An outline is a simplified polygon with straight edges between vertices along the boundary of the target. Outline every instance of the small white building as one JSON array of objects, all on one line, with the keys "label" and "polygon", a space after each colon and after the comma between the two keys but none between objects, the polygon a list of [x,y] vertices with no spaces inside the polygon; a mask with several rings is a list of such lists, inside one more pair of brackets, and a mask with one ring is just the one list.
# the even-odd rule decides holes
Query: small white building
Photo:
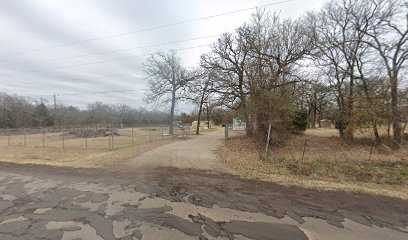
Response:
[{"label": "small white building", "polygon": [[320,123],[320,127],[323,128],[331,128],[332,126],[332,121],[328,119],[323,119],[318,123]]}]

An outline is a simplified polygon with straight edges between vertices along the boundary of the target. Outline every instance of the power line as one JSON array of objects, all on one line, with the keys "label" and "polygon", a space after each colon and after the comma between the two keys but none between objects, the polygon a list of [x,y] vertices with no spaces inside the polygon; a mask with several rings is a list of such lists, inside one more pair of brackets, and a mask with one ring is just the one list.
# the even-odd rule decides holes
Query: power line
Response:
[{"label": "power line", "polygon": [[[50,97],[61,96],[75,96],[80,95],[97,94],[101,94],[114,93],[131,92],[144,91],[147,89],[121,89],[123,90],[118,90],[100,91],[88,91],[69,93],[63,93],[45,94],[35,94],[38,96],[46,96]],[[19,88],[22,89],[26,89],[24,88]],[[27,90],[29,90],[28,88]]]},{"label": "power line", "polygon": [[[116,61],[133,59],[135,58],[149,56],[153,54],[151,53],[149,54],[139,55],[135,55],[130,57],[126,57],[111,59],[93,62],[84,63],[80,64],[68,65],[51,68],[41,69],[36,70],[20,71],[21,72],[31,73],[34,72],[43,72],[51,70],[62,69],[81,66],[98,64],[103,63]],[[211,46],[207,44],[208,45],[201,45],[184,48],[178,49],[176,50],[181,51],[192,49]]]},{"label": "power line", "polygon": [[48,62],[57,61],[70,59],[81,58],[91,56],[101,55],[119,52],[125,51],[129,51],[139,49],[154,47],[180,43],[205,39],[222,36],[219,34],[215,35],[213,35],[201,37],[172,41],[157,44],[141,46],[137,47],[129,48],[118,49],[114,50],[104,51],[94,53],[78,55],[48,59],[30,61],[16,62],[20,64],[25,63],[29,63]]},{"label": "power line", "polygon": [[[141,74],[139,73],[131,73],[129,74],[118,74],[105,76],[101,75],[97,76],[84,77],[76,78],[69,78],[66,80],[86,80],[98,78],[110,78],[127,77],[133,77],[137,74]],[[20,88],[18,89],[23,89],[32,90],[32,88]]]},{"label": "power line", "polygon": [[100,94],[113,93],[130,92],[143,91],[147,89],[127,89],[125,90],[120,90],[102,91],[84,92],[72,93],[68,93],[56,94],[56,96],[75,96],[79,95],[96,94]]},{"label": "power line", "polygon": [[23,54],[58,48],[70,46],[77,45],[88,42],[96,41],[111,38],[116,38],[143,32],[155,30],[168,27],[180,25],[193,22],[201,21],[209,19],[237,13],[256,9],[285,3],[292,2],[296,0],[286,0],[284,1],[280,1],[248,8],[240,9],[228,12],[198,18],[194,18],[173,23],[156,26],[154,27],[146,28],[134,31],[116,34],[109,35],[101,37],[92,38],[61,44],[52,45],[47,47],[38,48],[19,52],[15,52],[10,54],[1,56],[2,57],[10,57]]},{"label": "power line", "polygon": [[[56,106],[56,97],[59,96],[76,96],[80,95],[99,94],[115,93],[128,92],[134,92],[142,90],[146,90],[144,89],[127,89],[125,90],[120,90],[102,91],[91,91],[85,92],[69,93],[53,94],[55,108]],[[75,102],[83,104],[91,104],[88,102],[75,101]]]}]

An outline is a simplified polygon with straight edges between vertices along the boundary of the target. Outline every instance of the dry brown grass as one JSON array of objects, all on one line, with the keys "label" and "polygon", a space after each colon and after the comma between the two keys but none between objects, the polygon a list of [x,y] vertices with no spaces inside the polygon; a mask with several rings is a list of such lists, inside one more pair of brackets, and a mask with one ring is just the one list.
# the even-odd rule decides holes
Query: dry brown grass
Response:
[{"label": "dry brown grass", "polygon": [[[111,147],[109,137],[81,138],[71,134],[59,132],[42,134],[43,133],[29,134],[24,135],[21,130],[19,135],[16,134],[8,136],[7,134],[0,135],[0,146],[24,146],[24,140],[26,146],[33,147],[42,147],[44,142],[44,147],[59,148],[83,149],[87,148],[92,149],[92,148],[99,149],[110,149]],[[119,136],[113,136],[114,140],[114,147],[117,148],[127,147],[148,142],[166,140],[172,137],[167,134],[168,128],[161,129],[160,127],[150,128],[144,127],[146,128],[133,128],[133,143],[132,140],[132,129],[128,128],[118,130]]]},{"label": "dry brown grass", "polygon": [[[227,142],[224,148],[219,151],[221,157],[235,172],[243,177],[277,182],[284,184],[303,186],[320,189],[360,191],[408,199],[408,149],[393,151],[383,146],[374,146],[372,155],[369,161],[370,149],[370,142],[356,140],[358,144],[345,144],[338,137],[335,129],[315,129],[308,131],[304,134],[292,136],[285,146],[277,146],[273,147],[267,159],[261,161],[260,152],[264,151],[264,146],[256,145],[252,139],[245,137],[236,137]],[[303,149],[305,140],[307,140],[305,155],[302,160]]]},{"label": "dry brown grass", "polygon": [[[24,164],[37,164],[81,168],[96,168],[107,167],[121,161],[133,158],[142,153],[153,149],[158,146],[172,142],[180,138],[181,131],[178,127],[175,130],[178,137],[174,138],[168,134],[169,130],[167,127],[142,127],[133,129],[133,142],[132,139],[132,128],[118,129],[119,136],[113,136],[113,150],[110,137],[81,138],[65,133],[59,132],[43,134],[41,133],[24,135],[22,131],[18,134],[8,136],[7,131],[0,135],[0,161]],[[204,132],[217,130],[203,127],[200,131]],[[196,129],[190,129],[189,134],[193,134]]]},{"label": "dry brown grass", "polygon": [[335,161],[360,161],[364,162],[369,160],[372,161],[386,161],[395,162],[404,161],[408,162],[408,150],[405,145],[399,151],[394,151],[385,145],[373,145],[371,157],[370,155],[372,140],[367,135],[356,133],[354,143],[347,143],[340,140],[336,129],[323,129],[308,129],[305,133],[289,139],[285,146],[281,146],[278,148],[273,148],[271,154],[272,157],[279,157],[297,159],[302,159],[304,144],[306,142],[305,154],[304,159],[307,160],[325,159]]},{"label": "dry brown grass", "polygon": [[[161,129],[145,128],[133,129],[133,144],[132,139],[131,129],[123,129],[119,130],[120,136],[114,136],[114,149],[111,149],[109,137],[83,138],[77,138],[72,135],[64,135],[64,140],[61,132],[44,134],[31,134],[26,136],[26,146],[24,146],[24,135],[14,135],[10,136],[10,146],[8,136],[0,136],[0,161],[11,162],[26,164],[26,163],[81,168],[95,168],[106,167],[118,162],[129,159],[163,144],[169,143],[175,140],[170,136],[166,135],[162,136]],[[43,148],[43,138],[45,143]]]},{"label": "dry brown grass", "polygon": [[0,161],[7,162],[11,162],[23,164],[35,164],[81,168],[101,168],[110,166],[118,162],[129,159],[163,144],[170,142],[172,140],[166,140],[163,142],[144,143],[139,145],[112,150],[100,149],[71,149],[67,148],[63,149],[57,148],[52,148],[13,146],[4,146],[0,147]]}]

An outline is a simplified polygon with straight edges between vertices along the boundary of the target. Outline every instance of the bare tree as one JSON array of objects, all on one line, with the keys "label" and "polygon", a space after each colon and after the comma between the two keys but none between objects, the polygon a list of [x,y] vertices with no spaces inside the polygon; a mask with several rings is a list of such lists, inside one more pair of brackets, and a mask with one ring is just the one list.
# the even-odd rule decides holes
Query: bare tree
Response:
[{"label": "bare tree", "polygon": [[313,46],[313,39],[305,33],[305,29],[302,20],[282,20],[276,14],[272,16],[262,11],[257,11],[251,22],[240,27],[233,33],[225,34],[212,46],[212,51],[202,57],[202,65],[205,69],[210,70],[214,73],[212,90],[215,96],[219,96],[224,105],[233,109],[237,109],[244,117],[247,124],[247,134],[257,134],[260,138],[264,138],[265,129],[271,122],[283,132],[287,132],[291,125],[290,112],[292,104],[291,99],[291,86],[301,80],[295,73],[296,64],[303,59]]},{"label": "bare tree", "polygon": [[399,77],[408,57],[408,2],[397,0],[362,0],[363,6],[354,12],[354,23],[356,28],[367,36],[365,43],[376,51],[381,60],[389,79],[391,104],[391,120],[393,128],[393,140],[396,147],[400,146],[402,140],[401,135],[402,129],[400,112],[398,108],[398,93]]},{"label": "bare tree", "polygon": [[148,89],[145,100],[149,103],[153,103],[157,105],[170,103],[170,134],[174,134],[174,126],[175,108],[178,100],[182,99],[184,96],[184,88],[188,80],[185,76],[185,69],[181,66],[181,62],[175,51],[172,50],[166,53],[159,52],[151,56],[146,60],[145,67],[145,73],[148,80]]},{"label": "bare tree", "polygon": [[357,12],[365,8],[365,1],[359,1],[337,0],[329,2],[316,14],[309,14],[309,23],[311,23],[311,30],[315,35],[317,40],[316,45],[315,62],[320,69],[325,73],[328,81],[332,87],[336,97],[338,108],[338,116],[336,120],[340,135],[343,139],[352,139],[358,119],[354,116],[356,84],[363,79],[364,71],[363,67],[367,66],[366,62],[369,57],[368,45],[365,43],[366,35],[364,31],[371,27],[370,23],[358,20],[363,31],[356,28],[355,23]]},{"label": "bare tree", "polygon": [[209,71],[212,71],[213,75],[214,83],[211,90],[219,95],[226,106],[233,108],[239,108],[245,115],[246,113],[248,89],[245,79],[245,69],[247,62],[248,52],[249,50],[242,40],[242,35],[226,33],[221,36],[216,43],[212,45],[212,52],[205,54],[201,57],[201,66]]},{"label": "bare tree", "polygon": [[313,47],[313,37],[305,33],[306,29],[302,20],[281,19],[276,14],[271,15],[263,11],[259,11],[254,14],[251,24],[246,28],[241,28],[239,32],[250,49],[249,56],[249,63],[246,69],[246,75],[248,79],[251,106],[249,127],[253,128],[252,132],[257,132],[261,138],[267,138],[265,134],[269,124],[273,123],[271,128],[276,132],[286,132],[291,125],[290,114],[293,102],[291,97],[294,85],[302,80],[297,73],[296,68],[297,64],[310,52]]},{"label": "bare tree", "polygon": [[33,103],[32,99],[27,98],[15,95],[9,95],[0,91],[0,128],[12,128],[29,127],[31,118],[30,116],[35,107]]},{"label": "bare tree", "polygon": [[197,123],[196,130],[196,134],[198,135],[200,130],[200,126],[202,113],[204,104],[207,104],[207,113],[208,111],[208,105],[209,97],[212,92],[213,86],[212,87],[213,82],[212,80],[210,71],[206,71],[205,69],[200,69],[191,74],[194,76],[189,82],[187,86],[188,90],[187,98],[195,104],[198,105]]}]

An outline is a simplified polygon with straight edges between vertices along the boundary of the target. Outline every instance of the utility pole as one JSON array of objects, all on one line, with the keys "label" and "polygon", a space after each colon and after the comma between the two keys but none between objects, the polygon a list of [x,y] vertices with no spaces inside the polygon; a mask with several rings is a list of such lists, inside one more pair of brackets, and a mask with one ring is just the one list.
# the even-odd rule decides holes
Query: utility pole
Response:
[{"label": "utility pole", "polygon": [[55,92],[53,96],[54,102],[54,126],[57,126],[57,121],[56,117],[57,115],[56,110],[57,112],[57,105],[56,96]]},{"label": "utility pole", "polygon": [[55,92],[53,96],[54,102],[54,109],[56,112],[57,106],[56,95]]}]

